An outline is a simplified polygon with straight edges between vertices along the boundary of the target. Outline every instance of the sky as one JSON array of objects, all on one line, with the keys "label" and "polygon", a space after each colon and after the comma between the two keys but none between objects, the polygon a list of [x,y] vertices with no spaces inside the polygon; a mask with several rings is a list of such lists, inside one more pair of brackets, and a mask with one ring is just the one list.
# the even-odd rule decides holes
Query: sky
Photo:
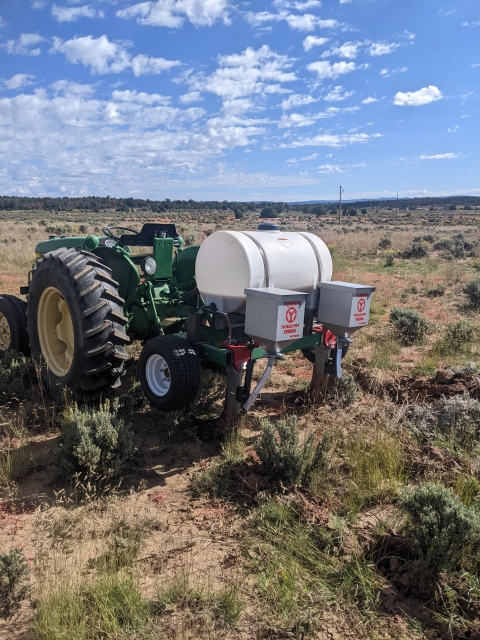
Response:
[{"label": "sky", "polygon": [[57,196],[101,195],[161,199],[298,201],[336,198],[342,185],[346,199],[400,196],[480,195],[480,2],[476,0],[279,0],[146,0],[5,0],[0,3],[0,195]]}]

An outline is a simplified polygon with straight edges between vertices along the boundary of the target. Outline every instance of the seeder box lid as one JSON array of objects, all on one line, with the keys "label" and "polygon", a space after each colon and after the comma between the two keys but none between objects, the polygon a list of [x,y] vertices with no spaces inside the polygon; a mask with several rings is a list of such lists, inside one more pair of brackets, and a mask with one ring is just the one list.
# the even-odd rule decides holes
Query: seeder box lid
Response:
[{"label": "seeder box lid", "polygon": [[296,297],[302,300],[302,303],[306,299],[307,295],[306,293],[290,290],[275,288],[262,287],[260,288],[245,288],[244,293],[249,296],[259,297],[265,299],[281,300],[285,297]]},{"label": "seeder box lid", "polygon": [[331,281],[329,282],[320,282],[318,285],[319,288],[324,289],[332,289],[337,291],[341,290],[348,291],[355,295],[358,294],[369,294],[375,292],[375,287],[353,283],[351,283],[340,281]]}]

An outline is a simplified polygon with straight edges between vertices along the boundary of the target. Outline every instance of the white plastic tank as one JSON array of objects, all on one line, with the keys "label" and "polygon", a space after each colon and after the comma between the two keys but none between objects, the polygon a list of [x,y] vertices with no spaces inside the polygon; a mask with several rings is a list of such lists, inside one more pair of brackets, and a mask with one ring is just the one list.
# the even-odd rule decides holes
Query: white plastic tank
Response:
[{"label": "white plastic tank", "polygon": [[286,232],[275,230],[243,231],[216,231],[205,239],[199,250],[196,261],[196,277],[199,290],[206,304],[215,303],[220,311],[228,313],[245,313],[246,296],[244,292],[245,288],[273,287],[308,293],[307,308],[314,308],[318,282],[330,282],[332,275],[332,260],[327,245],[318,237],[308,232]]}]

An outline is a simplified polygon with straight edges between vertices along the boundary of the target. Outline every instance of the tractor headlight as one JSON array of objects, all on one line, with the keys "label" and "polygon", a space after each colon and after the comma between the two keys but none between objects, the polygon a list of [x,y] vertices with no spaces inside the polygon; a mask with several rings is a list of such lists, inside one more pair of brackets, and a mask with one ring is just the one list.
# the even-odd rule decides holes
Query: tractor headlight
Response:
[{"label": "tractor headlight", "polygon": [[141,268],[144,273],[148,275],[154,275],[157,269],[157,264],[154,258],[152,257],[147,257],[142,261],[141,265]]}]

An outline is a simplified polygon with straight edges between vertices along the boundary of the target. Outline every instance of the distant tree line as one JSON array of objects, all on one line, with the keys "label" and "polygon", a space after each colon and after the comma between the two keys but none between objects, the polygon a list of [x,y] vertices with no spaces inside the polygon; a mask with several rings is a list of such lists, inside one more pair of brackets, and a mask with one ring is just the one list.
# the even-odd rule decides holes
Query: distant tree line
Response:
[{"label": "distant tree line", "polygon": [[[303,203],[261,202],[216,201],[174,200],[156,200],[132,198],[113,198],[107,196],[63,197],[25,197],[0,195],[0,210],[33,210],[54,212],[65,212],[79,210],[98,212],[103,211],[117,211],[126,213],[137,210],[162,214],[172,210],[178,211],[199,210],[209,211],[214,210],[232,211],[237,219],[243,218],[246,213],[260,211],[260,218],[274,218],[286,213],[305,214],[320,216],[338,214],[338,202],[330,202],[309,204]],[[433,198],[425,197],[399,200],[398,204],[399,210],[414,210],[419,207],[430,207],[430,211],[445,210],[454,211],[458,209],[473,210],[480,207],[480,197],[468,196],[452,196],[445,198]],[[366,214],[368,209],[383,209],[394,210],[398,201],[393,200],[373,200],[342,203],[342,214],[353,216]]]}]

